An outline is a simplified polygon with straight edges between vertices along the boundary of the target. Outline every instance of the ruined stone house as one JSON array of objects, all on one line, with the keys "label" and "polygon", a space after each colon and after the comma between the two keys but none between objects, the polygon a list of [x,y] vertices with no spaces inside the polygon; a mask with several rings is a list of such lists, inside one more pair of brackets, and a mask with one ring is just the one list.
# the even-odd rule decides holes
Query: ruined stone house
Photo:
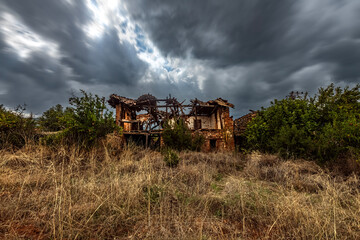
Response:
[{"label": "ruined stone house", "polygon": [[202,135],[205,137],[205,143],[203,147],[204,151],[227,149],[230,150],[234,149],[234,122],[230,114],[230,108],[234,108],[234,105],[221,98],[204,102],[197,99],[191,100],[189,105],[181,103],[175,98],[170,96],[164,99],[158,99],[149,94],[143,95],[136,99],[132,99],[112,94],[107,102],[116,109],[116,123],[123,128],[123,134],[125,139],[132,139],[136,141],[143,142],[145,146],[157,145],[161,145],[162,141],[161,136],[163,123],[168,119],[183,118],[191,131]]},{"label": "ruined stone house", "polygon": [[249,111],[251,112],[235,120],[234,121],[234,137],[235,145],[241,148],[244,144],[245,140],[244,134],[248,125],[253,118],[256,117],[257,113],[257,111],[251,110]]}]

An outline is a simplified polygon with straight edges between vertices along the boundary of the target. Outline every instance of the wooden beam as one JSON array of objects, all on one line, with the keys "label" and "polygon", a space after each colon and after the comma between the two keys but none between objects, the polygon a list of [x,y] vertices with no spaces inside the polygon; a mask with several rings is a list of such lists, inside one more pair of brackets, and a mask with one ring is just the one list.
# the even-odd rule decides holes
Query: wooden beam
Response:
[{"label": "wooden beam", "polygon": [[123,119],[118,121],[121,121],[119,122],[128,123],[136,123],[141,121],[139,120],[129,120]]}]

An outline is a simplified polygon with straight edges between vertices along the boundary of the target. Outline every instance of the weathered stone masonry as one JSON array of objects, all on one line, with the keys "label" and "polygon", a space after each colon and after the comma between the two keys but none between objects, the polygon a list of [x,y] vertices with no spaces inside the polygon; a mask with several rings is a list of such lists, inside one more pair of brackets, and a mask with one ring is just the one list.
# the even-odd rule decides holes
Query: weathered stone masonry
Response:
[{"label": "weathered stone masonry", "polygon": [[233,150],[235,146],[235,135],[237,131],[234,128],[234,122],[232,116],[230,116],[230,108],[234,108],[234,105],[225,100],[220,98],[204,102],[197,99],[191,100],[190,104],[186,105],[177,101],[177,99],[170,96],[164,99],[158,99],[149,94],[143,95],[136,99],[132,99],[112,94],[107,102],[116,109],[116,123],[123,128],[124,139],[134,139],[141,142],[147,146],[162,144],[161,134],[164,121],[176,118],[183,118],[191,131],[195,134],[202,134],[205,138],[205,142],[202,151],[221,150]]}]

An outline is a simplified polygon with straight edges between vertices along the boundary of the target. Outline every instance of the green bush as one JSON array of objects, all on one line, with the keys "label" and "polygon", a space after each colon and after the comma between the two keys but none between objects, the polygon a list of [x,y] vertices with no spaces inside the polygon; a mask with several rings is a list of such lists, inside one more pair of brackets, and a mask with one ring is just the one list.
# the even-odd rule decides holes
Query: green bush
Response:
[{"label": "green bush", "polygon": [[306,95],[292,95],[280,101],[274,100],[268,108],[262,108],[254,119],[250,123],[245,133],[246,140],[249,148],[272,153],[280,153],[284,158],[297,157],[310,158],[325,161],[333,159],[343,155],[352,154],[358,155],[360,150],[360,84],[353,88],[336,88],[332,84],[326,88],[320,88],[318,92],[312,99]]},{"label": "green bush", "polygon": [[25,106],[19,106],[14,110],[8,110],[2,105],[0,105],[0,148],[10,147],[14,147],[19,148],[25,145],[28,140],[34,139],[36,131],[36,123],[35,119],[31,116],[27,117],[24,116]]},{"label": "green bush", "polygon": [[173,168],[178,166],[180,159],[180,158],[176,152],[169,148],[164,151],[163,152],[164,159],[163,159],[168,167],[172,167]]},{"label": "green bush", "polygon": [[178,151],[187,150],[199,151],[204,143],[206,141],[202,135],[196,134],[193,137],[191,132],[183,119],[179,118],[180,119],[172,119],[164,123],[164,129],[162,135],[165,146],[174,149]]},{"label": "green bush", "polygon": [[205,142],[205,137],[203,135],[199,134],[195,134],[192,136],[191,149],[193,151],[200,151],[202,147]]},{"label": "green bush", "polygon": [[62,134],[66,141],[71,143],[75,143],[83,147],[90,147],[100,139],[105,137],[106,135],[115,131],[121,132],[121,129],[115,123],[112,112],[108,110],[105,104],[105,98],[101,98],[97,95],[93,95],[82,90],[81,89],[82,96],[72,96],[69,100],[71,107],[66,110],[62,120],[65,124],[65,128]]},{"label": "green bush", "polygon": [[66,128],[66,125],[65,116],[71,112],[71,108],[66,108],[64,111],[63,107],[59,104],[55,105],[57,106],[52,107],[43,113],[43,114],[39,119],[39,124],[42,130],[49,131],[58,131],[62,130]]},{"label": "green bush", "polygon": [[192,148],[191,147],[192,139],[191,132],[188,128],[184,120],[182,119],[172,119],[164,123],[164,128],[163,133],[162,135],[165,146],[179,151]]}]

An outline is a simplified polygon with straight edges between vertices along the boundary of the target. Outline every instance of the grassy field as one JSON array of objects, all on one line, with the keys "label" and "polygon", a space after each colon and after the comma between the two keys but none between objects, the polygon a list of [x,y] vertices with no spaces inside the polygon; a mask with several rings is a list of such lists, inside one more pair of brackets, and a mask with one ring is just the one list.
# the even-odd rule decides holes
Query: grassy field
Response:
[{"label": "grassy field", "polygon": [[182,160],[177,168],[170,168],[166,166],[160,153],[135,147],[128,147],[122,150],[107,142],[100,148],[87,152],[82,152],[75,148],[58,147],[54,148],[30,144],[17,151],[0,151],[0,238],[5,239],[358,239],[360,235],[360,180],[355,174],[346,176],[338,175],[319,167],[315,163],[298,160],[292,161],[281,161],[276,156],[253,154],[247,156],[231,153],[207,153],[185,152],[179,154]]}]

